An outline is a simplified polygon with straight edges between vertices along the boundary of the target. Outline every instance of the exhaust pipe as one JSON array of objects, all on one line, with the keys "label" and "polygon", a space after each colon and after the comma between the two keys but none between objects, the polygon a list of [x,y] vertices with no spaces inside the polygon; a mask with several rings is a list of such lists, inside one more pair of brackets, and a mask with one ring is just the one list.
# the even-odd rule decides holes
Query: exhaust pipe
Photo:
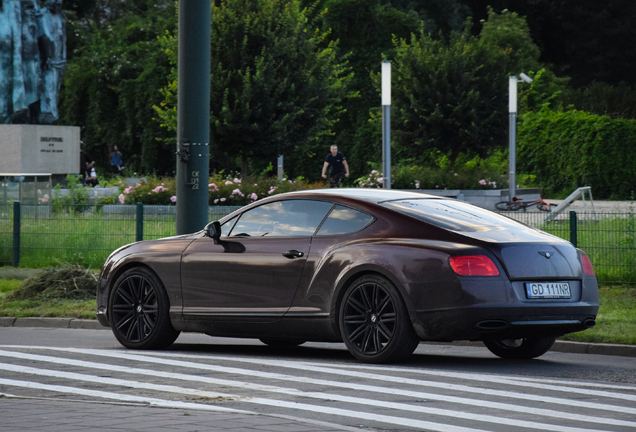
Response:
[{"label": "exhaust pipe", "polygon": [[591,328],[595,326],[596,324],[595,319],[591,318],[587,319],[583,322],[583,323],[586,328]]},{"label": "exhaust pipe", "polygon": [[501,320],[487,320],[476,323],[474,326],[477,330],[490,331],[500,330],[504,329],[508,327],[508,322]]}]

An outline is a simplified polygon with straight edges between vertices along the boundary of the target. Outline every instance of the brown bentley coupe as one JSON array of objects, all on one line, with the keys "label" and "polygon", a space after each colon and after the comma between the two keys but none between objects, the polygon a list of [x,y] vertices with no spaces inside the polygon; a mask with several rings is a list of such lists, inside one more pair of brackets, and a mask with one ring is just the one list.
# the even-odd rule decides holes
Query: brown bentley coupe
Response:
[{"label": "brown bentley coupe", "polygon": [[287,193],[259,200],[192,234],[134,243],[116,250],[107,260],[100,276],[97,301],[97,317],[102,324],[110,326],[119,342],[127,348],[162,349],[173,343],[181,331],[205,333],[216,336],[256,338],[269,345],[289,346],[311,341],[343,341],[352,354],[361,361],[378,363],[403,360],[413,352],[420,341],[481,340],[495,355],[506,358],[533,358],[548,352],[557,336],[593,327],[598,309],[598,287],[589,256],[566,241],[503,216],[460,201],[416,193],[378,189],[333,189]]}]

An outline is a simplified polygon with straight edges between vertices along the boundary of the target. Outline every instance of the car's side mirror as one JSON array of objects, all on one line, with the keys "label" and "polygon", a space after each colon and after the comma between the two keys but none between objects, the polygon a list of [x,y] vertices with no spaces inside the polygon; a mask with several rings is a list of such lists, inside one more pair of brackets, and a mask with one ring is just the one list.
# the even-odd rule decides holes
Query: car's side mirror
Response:
[{"label": "car's side mirror", "polygon": [[215,245],[216,244],[220,244],[221,228],[220,222],[218,221],[213,221],[206,226],[206,231],[209,237],[213,239]]}]

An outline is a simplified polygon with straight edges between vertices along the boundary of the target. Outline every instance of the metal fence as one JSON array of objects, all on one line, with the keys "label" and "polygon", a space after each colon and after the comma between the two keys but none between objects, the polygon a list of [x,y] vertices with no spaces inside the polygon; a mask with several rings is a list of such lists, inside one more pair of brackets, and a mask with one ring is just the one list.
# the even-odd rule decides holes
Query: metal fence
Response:
[{"label": "metal fence", "polygon": [[[121,246],[137,241],[166,237],[176,234],[175,213],[175,206],[131,205],[69,205],[61,207],[36,204],[21,204],[17,202],[7,205],[0,205],[0,266],[42,267],[63,262],[77,263],[94,268],[101,267],[108,255]],[[239,206],[210,206],[209,220],[217,220],[241,207]]]},{"label": "metal fence", "polygon": [[[8,205],[0,205],[0,266],[40,267],[65,262],[77,263],[98,269],[111,252],[121,246],[135,241],[153,239],[175,235],[175,206],[127,205],[82,205],[58,207],[49,205],[42,205],[13,203]],[[598,279],[605,282],[626,283],[636,282],[636,213],[571,212],[545,223],[546,212],[501,212],[507,216],[567,240],[588,253],[594,266]],[[219,219],[241,207],[231,206],[210,206],[209,220]]]}]

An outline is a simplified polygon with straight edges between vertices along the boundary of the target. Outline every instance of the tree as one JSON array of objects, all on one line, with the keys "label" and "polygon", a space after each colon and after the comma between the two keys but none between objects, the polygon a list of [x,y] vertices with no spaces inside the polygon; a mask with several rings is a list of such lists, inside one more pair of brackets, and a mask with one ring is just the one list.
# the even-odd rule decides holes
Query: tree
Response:
[{"label": "tree", "polygon": [[593,0],[459,0],[464,4],[471,8],[473,17],[477,22],[487,16],[487,7],[491,6],[497,11],[510,10],[526,17],[533,38],[542,51],[541,62],[552,65],[552,69],[558,74],[572,77],[572,85],[576,88],[586,86],[594,82],[603,82],[615,85],[624,82],[632,86],[636,85],[636,45],[628,42],[636,39],[636,27],[633,23],[636,18],[636,3],[632,0],[615,0],[604,2]]},{"label": "tree", "polygon": [[[225,163],[211,168],[229,168],[238,157],[241,161],[242,176],[247,176],[249,160],[257,170],[264,168],[262,161],[272,161],[278,155],[285,155],[289,173],[298,172],[312,164],[318,175],[322,157],[316,158],[316,150],[320,137],[331,134],[343,100],[349,96],[347,85],[352,76],[347,66],[337,61],[336,43],[327,41],[328,33],[308,29],[308,19],[297,1],[275,0],[221,0],[212,6],[211,89],[211,154]],[[165,98],[161,106],[155,109],[167,128],[176,129],[176,70],[172,71],[169,85],[163,89]],[[177,36],[171,34],[162,40],[172,62],[176,63]]]},{"label": "tree", "polygon": [[396,152],[395,160],[408,159],[426,165],[431,152],[440,151],[454,158],[462,152],[475,153],[484,157],[490,149],[505,146],[508,130],[508,74],[521,72],[525,66],[538,65],[539,50],[530,38],[528,29],[523,19],[514,13],[505,13],[498,15],[492,12],[479,37],[472,36],[469,23],[462,33],[453,32],[449,41],[433,39],[423,31],[407,40],[396,41],[398,49],[393,72],[393,107],[392,111],[393,141]]},{"label": "tree", "polygon": [[160,103],[162,96],[158,91],[165,83],[165,79],[171,69],[157,38],[167,30],[174,30],[176,25],[174,3],[168,0],[121,2],[110,0],[123,7],[124,3],[129,9],[124,10],[116,17],[97,24],[84,17],[82,22],[74,21],[70,27],[78,32],[82,29],[81,40],[73,57],[69,60],[60,94],[60,118],[56,124],[76,125],[82,127],[82,138],[89,152],[101,167],[109,167],[108,151],[109,145],[117,145],[124,155],[124,162],[130,175],[137,170],[145,173],[170,174],[174,172],[174,159],[161,156],[173,153],[172,142],[165,141],[170,133],[151,120],[154,114],[153,105]]}]

